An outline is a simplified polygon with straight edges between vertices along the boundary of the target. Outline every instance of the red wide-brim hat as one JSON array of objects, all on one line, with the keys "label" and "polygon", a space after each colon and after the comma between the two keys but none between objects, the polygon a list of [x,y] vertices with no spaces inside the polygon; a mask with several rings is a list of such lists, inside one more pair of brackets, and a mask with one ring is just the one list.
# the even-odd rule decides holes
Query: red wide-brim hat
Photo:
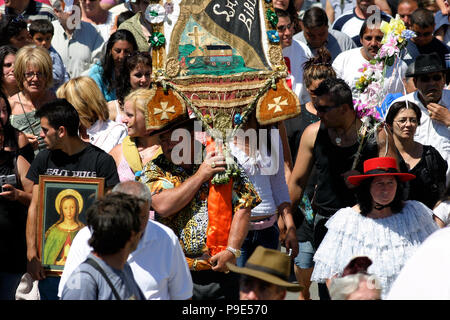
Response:
[{"label": "red wide-brim hat", "polygon": [[364,174],[360,175],[349,176],[348,180],[352,185],[359,186],[362,181],[368,178],[380,176],[394,176],[398,177],[400,181],[404,182],[409,181],[416,178],[416,176],[412,174],[408,173],[404,173],[398,172],[397,164],[395,158],[389,157],[380,157],[376,158],[369,159],[364,162]]}]

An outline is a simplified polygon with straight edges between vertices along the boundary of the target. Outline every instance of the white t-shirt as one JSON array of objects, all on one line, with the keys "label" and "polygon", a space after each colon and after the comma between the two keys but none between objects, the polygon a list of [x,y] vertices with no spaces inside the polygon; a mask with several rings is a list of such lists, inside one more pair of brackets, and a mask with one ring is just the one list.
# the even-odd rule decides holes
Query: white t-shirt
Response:
[{"label": "white t-shirt", "polygon": [[[148,300],[183,300],[191,298],[193,294],[193,285],[191,275],[183,252],[177,237],[171,229],[155,221],[149,220],[144,235],[135,251],[130,254],[127,261],[132,269],[136,282]],[[77,234],[73,241],[61,278],[58,290],[58,296],[61,297],[63,289],[72,272],[84,261],[92,250],[88,243],[91,233],[88,227],[84,227]]]},{"label": "white t-shirt", "polygon": [[448,247],[450,242],[450,228],[447,227],[439,230],[426,239],[406,263],[392,286],[390,291],[387,296],[387,300],[450,300],[450,251]]},{"label": "white t-shirt", "polygon": [[310,100],[306,90],[303,84],[303,65],[312,55],[311,50],[305,44],[300,41],[293,39],[290,47],[283,48],[283,56],[289,69],[289,75],[286,80],[291,82],[292,89],[299,98],[302,105]]},{"label": "white t-shirt", "polygon": [[[350,86],[353,92],[356,80],[361,77],[362,73],[363,72],[357,71],[362,68],[364,63],[368,63],[369,61],[365,59],[361,53],[362,47],[360,47],[342,52],[337,56],[332,65],[336,72],[338,78],[342,78]],[[403,85],[402,81],[405,77],[407,66],[402,60],[396,68],[396,64],[393,65],[387,68],[384,82],[385,94],[392,93],[403,92]]]}]

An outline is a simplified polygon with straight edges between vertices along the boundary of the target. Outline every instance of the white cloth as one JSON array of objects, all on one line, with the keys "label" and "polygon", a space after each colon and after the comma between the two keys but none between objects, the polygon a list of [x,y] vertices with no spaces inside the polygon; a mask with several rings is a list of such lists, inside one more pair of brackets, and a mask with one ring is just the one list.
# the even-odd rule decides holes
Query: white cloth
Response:
[{"label": "white cloth", "polygon": [[[251,210],[251,217],[272,215],[276,213],[278,206],[285,202],[290,203],[290,199],[285,177],[283,149],[281,139],[279,134],[271,134],[272,156],[268,156],[268,151],[261,152],[257,149],[255,158],[249,156],[234,144],[230,143],[231,154],[236,158],[238,162],[244,169],[254,187],[262,201],[261,203]],[[274,130],[271,132],[278,132],[278,130]]]},{"label": "white cloth", "polygon": [[291,46],[283,48],[283,57],[288,58],[290,66],[289,74],[286,80],[290,79],[292,85],[292,89],[299,98],[302,105],[310,100],[309,95],[304,87],[303,82],[303,65],[312,55],[311,51],[306,44],[298,40],[293,39]]},{"label": "white cloth", "polygon": [[127,127],[123,124],[118,123],[112,120],[103,121],[97,120],[91,127],[86,130],[89,137],[90,143],[100,148],[109,154],[109,151],[117,145],[122,143],[122,141],[127,135]]},{"label": "white cloth", "polygon": [[439,230],[430,236],[416,251],[413,256],[409,259],[393,284],[386,300],[450,300],[450,252],[449,248],[450,238],[450,228],[447,227]]},{"label": "white cloth", "polygon": [[114,25],[115,21],[116,15],[114,14],[110,11],[108,11],[108,16],[106,22],[103,24],[91,24],[95,27],[102,37],[104,42],[107,42],[109,39],[111,34],[111,30]]},{"label": "white cloth", "polygon": [[[355,89],[355,83],[361,76],[363,73],[357,70],[362,68],[364,63],[369,63],[369,61],[364,58],[361,53],[362,47],[360,47],[342,52],[337,56],[332,65],[336,72],[338,78],[342,78],[350,86],[353,92]],[[407,66],[404,62],[400,60],[399,65],[395,68],[396,64],[393,65],[387,68],[384,83],[385,94],[392,93],[403,92],[403,85],[402,81],[405,77]]]},{"label": "white cloth", "polygon": [[[128,262],[132,270],[136,282],[148,300],[183,300],[191,298],[193,293],[193,286],[190,272],[178,239],[171,229],[157,222],[149,220],[144,235],[135,251],[130,254],[128,258]],[[61,278],[58,290],[58,295],[60,298],[64,287],[72,272],[87,258],[92,249],[88,244],[91,234],[89,227],[84,227],[77,234],[73,241]]]},{"label": "white cloth", "polygon": [[[428,110],[419,99],[418,94],[418,90],[405,96],[401,96],[392,102],[391,105],[396,102],[408,100],[418,105],[422,113],[419,126],[417,127],[414,140],[424,145],[431,145],[440,153],[444,160],[450,163],[450,130],[441,122],[430,119]],[[450,90],[443,90],[441,100],[437,103],[450,109]],[[447,170],[447,187],[450,183],[450,164]]]},{"label": "white cloth", "polygon": [[432,233],[438,229],[437,225],[432,218],[432,211],[419,201],[406,201],[402,212],[382,219],[374,219],[365,217],[353,209],[348,207],[340,210],[333,215],[326,224],[328,230],[322,242],[314,256],[315,265],[311,280],[318,282],[324,282],[336,275],[340,276],[348,263],[356,256],[368,256],[374,263],[369,267],[368,272],[375,275],[380,281],[382,288],[382,298],[389,292],[390,287],[402,268],[407,259],[411,256],[419,245]]},{"label": "white cloth", "polygon": [[71,38],[68,37],[59,21],[53,21],[52,23],[54,27],[54,35],[52,39],[52,45],[61,57],[68,72],[71,78],[78,77],[84,72],[90,69],[93,64],[100,60],[104,43],[103,38],[93,25],[84,21],[80,21],[80,25],[74,31]]},{"label": "white cloth", "polygon": [[442,201],[438,206],[433,209],[433,214],[443,221],[446,226],[448,226],[450,223],[450,200],[445,200],[447,201]]}]

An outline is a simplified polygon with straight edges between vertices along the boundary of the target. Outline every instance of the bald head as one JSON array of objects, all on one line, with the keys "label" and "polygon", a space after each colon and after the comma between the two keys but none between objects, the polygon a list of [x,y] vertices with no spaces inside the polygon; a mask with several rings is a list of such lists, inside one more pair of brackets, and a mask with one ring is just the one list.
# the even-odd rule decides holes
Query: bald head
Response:
[{"label": "bald head", "polygon": [[117,184],[112,190],[112,192],[128,194],[133,196],[144,202],[141,207],[141,212],[140,216],[141,222],[141,230],[145,229],[147,225],[149,217],[149,212],[151,204],[151,194],[149,188],[143,183],[136,181],[127,181]]},{"label": "bald head", "polygon": [[138,198],[139,199],[147,202],[147,200],[151,206],[151,194],[149,189],[146,185],[141,182],[135,181],[126,181],[118,184],[112,189],[112,192],[118,192],[127,194],[132,195]]}]

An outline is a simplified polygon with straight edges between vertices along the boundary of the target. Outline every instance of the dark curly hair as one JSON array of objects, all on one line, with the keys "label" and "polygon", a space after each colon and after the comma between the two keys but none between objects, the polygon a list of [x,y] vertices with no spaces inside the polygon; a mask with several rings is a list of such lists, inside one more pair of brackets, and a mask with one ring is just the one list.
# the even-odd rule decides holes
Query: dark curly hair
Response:
[{"label": "dark curly hair", "polygon": [[125,97],[129,94],[131,90],[130,77],[130,72],[134,69],[140,64],[147,66],[152,67],[152,59],[150,53],[144,52],[135,51],[134,53],[127,57],[125,59],[122,65],[121,76],[118,82],[118,86],[116,91],[116,95],[119,103],[123,105]]},{"label": "dark curly hair", "polygon": [[141,206],[145,203],[136,197],[126,194],[117,192],[113,192],[95,201],[88,209],[86,213],[87,217],[87,223],[92,232],[89,244],[96,253],[103,255],[113,254],[122,249],[130,238],[133,232],[138,233],[141,229],[141,220],[140,220]]},{"label": "dark curly hair", "polygon": [[27,24],[25,20],[20,16],[12,14],[4,15],[0,22],[0,46],[10,44],[10,39],[15,36],[19,34],[23,29],[27,30]]}]

